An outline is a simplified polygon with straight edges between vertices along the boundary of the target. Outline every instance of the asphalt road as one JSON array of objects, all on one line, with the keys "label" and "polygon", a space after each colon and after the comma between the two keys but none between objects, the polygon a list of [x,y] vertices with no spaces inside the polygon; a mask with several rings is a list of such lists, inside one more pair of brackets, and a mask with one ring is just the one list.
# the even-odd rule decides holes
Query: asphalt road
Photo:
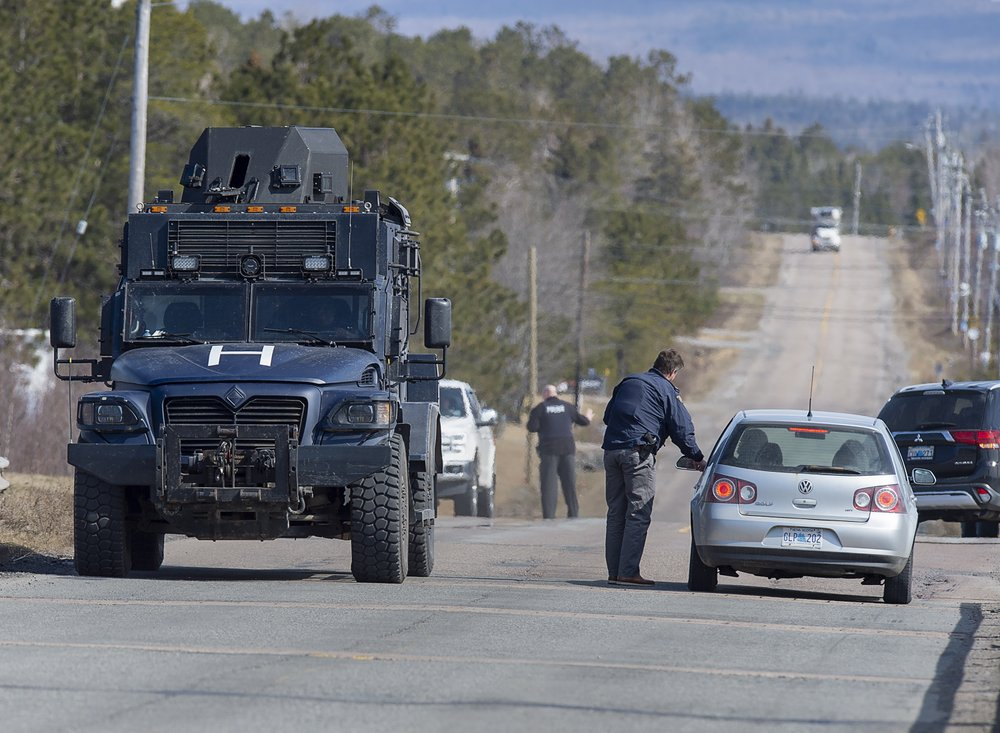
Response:
[{"label": "asphalt road", "polygon": [[[315,539],[264,543],[210,543],[178,538],[169,542],[164,569],[123,580],[78,578],[64,565],[48,573],[0,575],[0,731],[492,730],[600,731],[890,731],[991,730],[997,717],[1000,629],[999,542],[921,536],[915,550],[915,600],[908,606],[884,605],[880,589],[853,581],[722,578],[717,594],[690,594],[684,585],[688,553],[687,504],[693,475],[670,469],[670,453],[662,461],[656,510],[642,570],[658,584],[649,590],[607,587],[603,565],[603,520],[539,521],[442,519],[437,530],[438,565],[432,578],[410,578],[401,586],[360,585],[351,581],[348,543]],[[895,339],[885,260],[878,240],[846,238],[841,255],[805,253],[805,238],[790,237],[758,333],[728,335],[743,344],[741,357],[711,397],[689,404],[706,449],[733,412],[744,407],[805,405],[810,372],[816,366],[814,408],[873,411],[904,376],[902,345]]]}]

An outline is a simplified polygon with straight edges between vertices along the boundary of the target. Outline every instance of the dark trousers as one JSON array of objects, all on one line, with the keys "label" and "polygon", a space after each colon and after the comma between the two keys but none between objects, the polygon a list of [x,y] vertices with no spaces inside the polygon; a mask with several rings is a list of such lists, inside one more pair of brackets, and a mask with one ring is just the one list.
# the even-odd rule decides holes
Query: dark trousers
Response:
[{"label": "dark trousers", "polygon": [[607,450],[603,453],[606,478],[606,499],[608,507],[606,534],[606,559],[609,577],[632,578],[640,575],[639,567],[651,518],[653,501],[655,494],[655,455],[633,449],[621,450]]},{"label": "dark trousers", "polygon": [[572,518],[577,517],[579,512],[578,502],[575,484],[575,454],[557,455],[545,453],[539,453],[540,461],[540,473],[541,501],[543,518],[548,519],[555,518],[557,503],[557,480],[561,485],[563,494],[567,507],[567,517]]}]

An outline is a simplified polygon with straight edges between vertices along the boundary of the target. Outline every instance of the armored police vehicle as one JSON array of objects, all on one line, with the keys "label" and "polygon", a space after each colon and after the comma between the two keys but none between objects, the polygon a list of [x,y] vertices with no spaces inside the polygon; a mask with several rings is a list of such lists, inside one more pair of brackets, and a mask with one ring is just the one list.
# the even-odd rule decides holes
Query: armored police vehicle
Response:
[{"label": "armored police vehicle", "polygon": [[[169,189],[128,217],[120,247],[119,285],[101,306],[100,357],[85,360],[60,358],[59,350],[76,346],[76,305],[71,298],[54,298],[50,311],[56,375],[62,379],[105,382],[111,390],[86,393],[77,404],[78,441],[68,446],[68,460],[74,467],[74,563],[79,574],[123,577],[133,570],[152,571],[161,567],[166,532],[213,540],[318,537],[348,539],[352,544],[352,573],[358,581],[400,583],[408,575],[429,576],[433,566],[434,481],[441,466],[437,380],[443,376],[451,331],[451,301],[429,297],[420,311],[420,241],[402,204],[371,189],[351,200],[346,149],[332,128],[207,128],[193,148],[181,179],[184,194],[178,203]],[[409,354],[408,343],[423,322],[425,347],[441,354]]]}]

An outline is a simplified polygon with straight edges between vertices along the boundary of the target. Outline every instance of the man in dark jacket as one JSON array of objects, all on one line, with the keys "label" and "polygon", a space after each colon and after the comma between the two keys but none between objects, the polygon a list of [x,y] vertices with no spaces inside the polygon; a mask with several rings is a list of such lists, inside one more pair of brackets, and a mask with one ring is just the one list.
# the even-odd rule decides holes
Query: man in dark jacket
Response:
[{"label": "man in dark jacket", "polygon": [[645,372],[626,376],[616,387],[604,413],[604,422],[607,427],[603,441],[607,504],[606,557],[610,584],[647,586],[655,583],[641,576],[639,567],[650,521],[655,489],[655,455],[668,438],[702,471],[705,467],[704,456],[696,442],[692,420],[672,381],[683,366],[683,359],[675,349],[659,352],[652,368]]},{"label": "man in dark jacket", "polygon": [[558,477],[567,507],[567,517],[572,518],[578,517],[579,509],[575,483],[575,442],[572,432],[572,425],[588,426],[593,413],[589,409],[586,415],[581,415],[573,405],[558,398],[556,386],[548,385],[542,391],[543,401],[534,407],[529,414],[527,430],[539,436],[537,450],[540,457],[540,476],[542,512],[545,519],[555,519],[557,500],[556,482]]}]

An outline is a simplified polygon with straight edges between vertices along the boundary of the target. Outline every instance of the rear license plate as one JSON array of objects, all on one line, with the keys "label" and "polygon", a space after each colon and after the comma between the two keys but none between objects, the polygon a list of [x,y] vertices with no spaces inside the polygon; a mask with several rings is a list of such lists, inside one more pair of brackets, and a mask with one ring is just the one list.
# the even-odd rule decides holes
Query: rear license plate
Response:
[{"label": "rear license plate", "polygon": [[934,455],[934,446],[909,446],[907,450],[907,460],[932,460]]},{"label": "rear license plate", "polygon": [[822,531],[818,529],[796,528],[782,528],[781,547],[790,547],[812,549],[821,549],[823,541]]}]

